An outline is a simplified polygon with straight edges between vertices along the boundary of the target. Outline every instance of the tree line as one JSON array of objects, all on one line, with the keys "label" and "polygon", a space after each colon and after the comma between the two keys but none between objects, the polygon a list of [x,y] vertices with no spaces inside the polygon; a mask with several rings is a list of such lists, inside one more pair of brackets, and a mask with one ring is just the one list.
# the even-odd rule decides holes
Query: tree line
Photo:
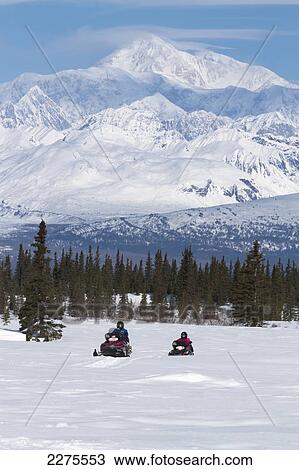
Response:
[{"label": "tree line", "polygon": [[200,322],[218,317],[220,307],[226,305],[232,323],[250,326],[262,326],[265,319],[278,320],[299,320],[299,270],[295,263],[289,260],[285,266],[280,260],[273,265],[264,259],[259,242],[255,240],[244,261],[228,262],[223,258],[219,260],[214,257],[208,262],[203,264],[195,260],[190,246],[184,250],[179,261],[168,258],[167,254],[159,250],[136,263],[119,252],[114,259],[108,254],[103,256],[98,246],[94,251],[90,246],[88,253],[74,252],[71,247],[59,255],[55,253],[51,256],[46,243],[47,230],[46,225],[42,220],[31,249],[25,249],[20,245],[15,268],[13,271],[10,256],[6,256],[0,267],[0,314],[4,323],[9,323],[12,314],[18,316],[21,330],[25,333],[28,340],[33,338],[49,340],[62,338],[64,316],[104,318],[136,314],[128,294],[137,294],[142,297],[137,310],[141,318],[150,321],[181,321]]}]

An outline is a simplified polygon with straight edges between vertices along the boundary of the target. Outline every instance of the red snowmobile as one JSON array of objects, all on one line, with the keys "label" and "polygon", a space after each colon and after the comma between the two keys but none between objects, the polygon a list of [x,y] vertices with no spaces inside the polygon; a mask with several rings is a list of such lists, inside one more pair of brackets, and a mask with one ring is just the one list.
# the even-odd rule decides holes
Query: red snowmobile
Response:
[{"label": "red snowmobile", "polygon": [[174,341],[173,340],[172,347],[173,349],[167,354],[170,356],[176,356],[181,355],[179,356],[188,355],[194,355],[194,350],[192,344],[192,342],[188,336],[186,332],[182,332],[180,338]]},{"label": "red snowmobile", "polygon": [[132,349],[129,343],[125,341],[119,336],[114,328],[113,330],[108,332],[105,336],[105,342],[101,344],[99,352],[95,349],[92,356],[99,356],[122,357],[128,357],[132,354]]}]

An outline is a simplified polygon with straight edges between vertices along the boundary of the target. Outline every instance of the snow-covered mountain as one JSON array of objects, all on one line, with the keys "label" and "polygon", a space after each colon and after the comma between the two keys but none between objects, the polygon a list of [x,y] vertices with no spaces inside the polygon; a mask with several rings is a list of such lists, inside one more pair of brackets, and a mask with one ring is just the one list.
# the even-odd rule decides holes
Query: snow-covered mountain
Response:
[{"label": "snow-covered mountain", "polygon": [[23,128],[19,139],[11,143],[11,131],[15,136],[18,129],[4,129],[0,136],[1,159],[0,172],[0,196],[14,206],[20,204],[35,210],[43,210],[49,212],[66,212],[75,216],[95,219],[102,214],[121,214],[163,211],[244,201],[283,194],[299,192],[298,170],[299,166],[298,138],[292,137],[288,138],[250,133],[236,127],[236,121],[201,111],[187,113],[161,96],[154,96],[117,109],[110,108],[90,117],[82,124],[61,133],[56,133],[52,141],[44,142],[33,138],[31,129],[25,133]]},{"label": "snow-covered mountain", "polygon": [[100,245],[102,252],[108,251],[112,253],[119,248],[138,257],[147,255],[148,250],[154,250],[159,247],[168,252],[170,256],[178,256],[185,246],[191,244],[196,257],[202,261],[209,259],[211,255],[232,258],[243,255],[245,250],[249,249],[254,239],[259,239],[267,257],[273,260],[281,257],[285,263],[290,258],[299,261],[299,194],[290,195],[252,201],[246,203],[204,208],[190,209],[161,214],[157,213],[116,217],[102,217],[90,224],[88,217],[85,221],[58,214],[31,212],[21,207],[11,208],[4,200],[0,206],[0,253],[16,251],[21,240],[25,246],[29,246],[36,231],[36,225],[42,216],[48,221],[48,240],[52,252],[66,248],[71,244],[79,249],[87,249],[91,242]]},{"label": "snow-covered mountain", "polygon": [[[28,73],[21,75],[11,82],[0,84],[0,103],[11,101],[14,103],[18,102],[26,93],[35,86],[38,86],[43,92],[63,109],[68,119],[73,122],[79,120],[84,116],[100,111],[110,106],[117,107],[125,103],[134,101],[150,94],[150,87],[144,84],[142,80],[135,79],[132,75],[120,70],[104,67],[91,67],[87,69],[71,70],[62,71],[51,75],[30,74]],[[64,86],[69,91],[67,96]]]},{"label": "snow-covered mountain", "polygon": [[[96,220],[101,214],[122,214],[172,210],[215,205],[299,192],[298,170],[299,166],[299,150],[295,140],[283,142],[261,137],[237,129],[222,127],[189,141],[176,127],[168,129],[164,122],[146,114],[133,113],[129,120],[119,126],[110,124],[116,116],[114,112],[107,111],[105,124],[101,121],[106,117],[100,114],[100,122],[94,117],[84,125],[70,131],[63,137],[48,145],[41,144],[2,155],[0,169],[0,198],[7,200],[13,206],[20,204],[31,209],[52,212],[66,212],[75,216]],[[111,157],[108,162],[102,149]]]},{"label": "snow-covered mountain", "polygon": [[243,63],[226,56],[210,51],[205,51],[199,54],[195,55],[179,50],[171,44],[155,36],[139,39],[128,47],[124,48],[101,61],[99,64],[123,70],[136,75],[151,73],[162,76],[178,84],[192,88],[213,89],[219,89],[231,86],[241,87],[251,91],[260,91],[275,85],[290,88],[297,88],[297,86],[288,82],[264,67],[256,66],[248,68],[248,64]]},{"label": "snow-covered mountain", "polygon": [[[58,74],[44,75],[28,73],[21,75],[14,80],[0,85],[0,103],[11,101],[16,104],[35,84],[63,109],[69,120],[74,121],[90,114],[96,113],[108,107],[116,108],[159,92],[187,111],[203,110],[232,117],[241,117],[251,114],[255,115],[280,110],[286,107],[297,112],[299,108],[299,86],[285,80],[266,68],[254,65],[248,69],[248,65],[223,55],[208,51],[196,55],[180,50],[160,38],[151,36],[146,39],[142,38],[102,60],[95,66],[85,69],[60,71]],[[238,87],[237,96],[223,108],[234,87]],[[66,86],[72,99],[67,96],[61,82]],[[77,105],[82,111],[78,112]]]},{"label": "snow-covered mountain", "polygon": [[256,116],[247,116],[236,121],[235,127],[258,135],[265,135],[270,134],[270,135],[286,137],[286,138],[298,135],[299,125],[299,114],[292,114],[287,112],[279,111],[275,112],[263,114]]},{"label": "snow-covered mountain", "polygon": [[[133,136],[139,141],[139,145],[147,146],[149,138],[157,141],[158,134],[168,135],[169,141],[168,145],[177,143],[177,141],[190,141],[199,136],[222,127],[230,127],[233,121],[229,118],[220,116],[204,111],[196,111],[189,113],[175,105],[159,93],[153,95],[116,109],[109,108],[91,117],[88,123],[93,129],[101,127],[118,128],[128,135]],[[162,144],[165,148],[167,137]]]},{"label": "snow-covered mountain", "polygon": [[26,208],[25,212],[56,214],[77,217],[93,221],[104,215],[127,215],[131,213],[164,212],[242,202],[299,192],[299,86],[288,82],[271,71],[259,66],[250,67],[234,59],[209,51],[193,54],[181,50],[159,38],[151,36],[139,40],[107,57],[89,69],[60,71],[57,75],[24,74],[11,82],[0,85],[0,196],[9,206]]},{"label": "snow-covered mountain", "polygon": [[0,108],[0,125],[6,128],[13,128],[22,125],[29,127],[47,127],[59,131],[63,130],[70,127],[70,124],[64,114],[63,110],[36,85],[29,90],[17,103],[9,102],[5,102]]},{"label": "snow-covered mountain", "polygon": [[134,215],[125,217],[104,218],[93,224],[83,224],[71,225],[61,228],[60,233],[56,233],[53,239],[72,239],[78,246],[87,244],[88,240],[94,240],[106,249],[121,247],[129,252],[146,254],[149,246],[160,247],[177,256],[181,248],[191,244],[196,255],[202,259],[208,259],[211,255],[224,254],[228,256],[244,255],[244,251],[249,249],[254,239],[259,239],[262,244],[263,250],[270,258],[277,259],[280,255],[285,262],[290,257],[299,261],[298,249],[299,245],[299,194],[292,195],[247,202],[243,204],[194,209],[161,214],[152,214],[141,216]]}]

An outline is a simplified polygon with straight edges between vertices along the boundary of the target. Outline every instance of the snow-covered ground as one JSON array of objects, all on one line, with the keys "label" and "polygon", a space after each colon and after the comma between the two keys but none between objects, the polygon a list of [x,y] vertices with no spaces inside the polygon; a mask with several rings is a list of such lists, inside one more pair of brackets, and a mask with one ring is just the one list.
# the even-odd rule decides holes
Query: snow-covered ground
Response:
[{"label": "snow-covered ground", "polygon": [[[209,327],[132,323],[128,325],[133,346],[132,358],[93,358],[91,354],[111,324],[86,322],[66,327],[62,341],[44,344],[26,343],[22,335],[11,331],[0,330],[0,378],[1,384],[0,449],[82,448],[129,449],[210,449],[299,449],[299,328],[279,328],[257,329],[225,327]],[[195,357],[167,357],[172,340],[178,336],[182,329],[187,329],[195,344]],[[257,399],[231,357],[235,360],[257,395]]]}]

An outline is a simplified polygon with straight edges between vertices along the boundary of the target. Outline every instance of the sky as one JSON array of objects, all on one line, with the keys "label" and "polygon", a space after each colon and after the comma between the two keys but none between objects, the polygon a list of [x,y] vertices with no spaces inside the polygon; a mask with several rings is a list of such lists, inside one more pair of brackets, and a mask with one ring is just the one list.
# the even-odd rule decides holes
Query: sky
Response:
[{"label": "sky", "polygon": [[246,62],[250,62],[273,26],[275,30],[255,62],[265,66],[291,81],[299,82],[298,52],[299,48],[299,0],[222,0],[63,0],[0,0],[0,82],[11,80],[24,72],[51,73],[50,67],[28,32],[29,27],[57,70],[85,67],[95,64],[104,56],[145,33],[154,33],[184,49],[196,51],[197,49],[208,48]]}]

